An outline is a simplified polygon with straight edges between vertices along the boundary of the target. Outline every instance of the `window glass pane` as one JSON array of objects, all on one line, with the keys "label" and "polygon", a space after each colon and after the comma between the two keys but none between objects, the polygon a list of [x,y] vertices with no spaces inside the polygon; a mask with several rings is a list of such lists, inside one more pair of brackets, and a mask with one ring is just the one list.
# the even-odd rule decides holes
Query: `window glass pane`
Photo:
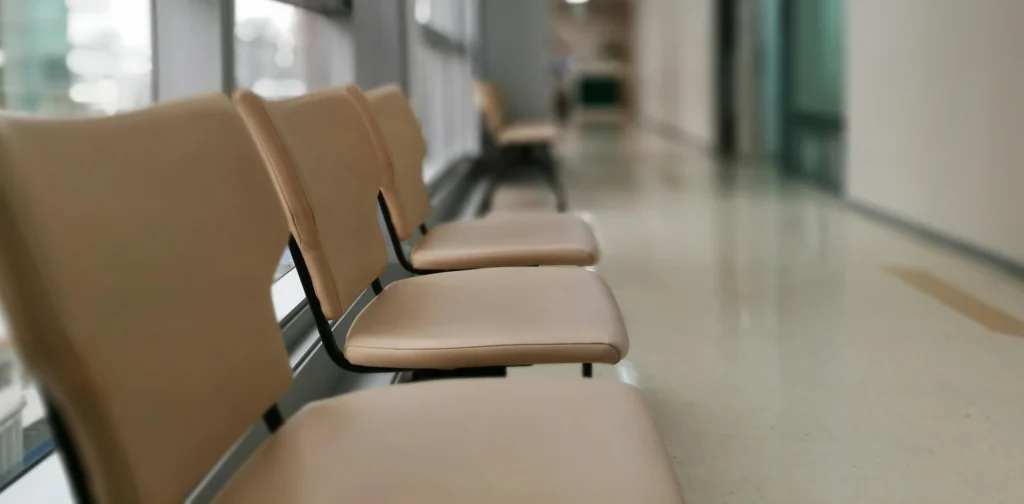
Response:
[{"label": "window glass pane", "polygon": [[[141,107],[152,102],[152,59],[150,2],[139,0],[0,0],[0,108],[33,114],[54,115],[103,115]],[[51,450],[53,446],[40,395],[15,355],[3,311],[0,306],[0,486],[4,485]]]},{"label": "window glass pane", "polygon": [[142,106],[149,103],[152,97],[151,64],[151,42],[149,2],[136,0],[0,0],[0,108],[51,115],[109,114]]},{"label": "window glass pane", "polygon": [[248,88],[261,95],[270,98],[292,97],[303,94],[309,89],[305,60],[306,54],[299,47],[301,23],[299,17],[312,15],[293,6],[274,0],[235,0],[235,43],[236,81],[238,86]]},{"label": "window glass pane", "polygon": [[[412,0],[413,12],[407,39],[409,56],[410,80],[410,99],[420,121],[428,147],[423,176],[430,179],[455,160],[477,152],[479,145],[479,121],[473,95],[472,48],[474,44],[476,0]],[[463,50],[455,50],[444,44],[438,44],[435,37],[424,36],[424,29],[433,30],[463,46]]]},{"label": "window glass pane", "polygon": [[274,281],[276,282],[278,280],[294,268],[294,261],[289,251],[286,249],[280,260],[276,271],[275,272]]}]

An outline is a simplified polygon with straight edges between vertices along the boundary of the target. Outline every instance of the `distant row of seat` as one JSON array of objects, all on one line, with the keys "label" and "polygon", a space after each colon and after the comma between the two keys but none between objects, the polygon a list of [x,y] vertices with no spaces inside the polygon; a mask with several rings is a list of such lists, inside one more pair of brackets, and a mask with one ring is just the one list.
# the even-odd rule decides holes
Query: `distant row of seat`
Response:
[{"label": "distant row of seat", "polygon": [[[278,255],[288,239],[327,352],[338,365],[354,371],[414,370],[426,376],[503,375],[507,366],[560,362],[567,363],[615,363],[625,355],[629,342],[614,298],[596,273],[576,266],[596,261],[596,243],[585,224],[565,214],[496,217],[435,227],[414,247],[408,263],[418,275],[383,286],[379,278],[389,263],[376,212],[380,204],[396,255],[428,218],[430,206],[420,173],[425,147],[411,107],[396,87],[367,92],[350,86],[269,102],[250,92],[194,98],[108,118],[64,121],[7,116],[0,119],[0,281],[15,340],[48,396],[57,437],[77,494],[85,502],[181,502],[260,415],[274,434],[225,487],[217,502],[682,502],[672,464],[637,391],[620,383],[585,380],[443,380],[355,393],[309,405],[285,422],[275,404],[291,384],[291,370],[270,303],[269,286]],[[341,317],[368,285],[376,297],[357,317],[340,347],[328,321]]]},{"label": "distant row of seat", "polygon": [[558,167],[550,147],[559,135],[559,128],[551,122],[538,121],[513,122],[508,120],[500,90],[492,82],[478,81],[475,85],[475,98],[482,117],[483,133],[482,137],[485,156],[489,158],[496,158],[501,169],[500,175],[508,175],[507,171],[524,166],[535,168],[554,193],[557,209],[561,212],[566,211],[568,206],[567,198]]},{"label": "distant row of seat", "polygon": [[[340,353],[327,320],[340,318],[361,292],[378,279],[388,265],[386,248],[375,217],[378,199],[398,257],[405,256],[398,239],[409,239],[431,211],[421,172],[425,150],[419,126],[408,102],[395,86],[363,93],[355,85],[287,100],[267,102],[248,90],[237,93],[236,101],[264,153],[291,216],[292,233],[299,247],[292,255],[304,259],[297,266],[302,275],[308,268],[313,288],[306,296],[317,299],[313,309],[323,313],[321,336],[338,365],[351,370],[496,368],[503,375],[505,366],[551,363],[617,363],[628,351],[628,340],[615,301],[596,273],[580,268],[534,268],[521,266],[594,264],[597,257],[596,242],[587,224],[575,216],[555,213],[513,214],[500,217],[439,225],[411,250],[413,272],[432,274],[397,281],[382,290],[351,326]],[[474,269],[456,273],[440,269]]]}]

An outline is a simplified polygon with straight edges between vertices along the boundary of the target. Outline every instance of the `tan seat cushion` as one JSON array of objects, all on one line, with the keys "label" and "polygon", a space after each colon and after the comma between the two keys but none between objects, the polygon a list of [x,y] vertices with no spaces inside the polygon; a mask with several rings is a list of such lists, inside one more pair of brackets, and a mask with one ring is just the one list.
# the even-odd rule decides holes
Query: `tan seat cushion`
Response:
[{"label": "tan seat cushion", "polygon": [[628,339],[614,298],[602,279],[591,271],[574,267],[474,269],[416,277],[393,282],[361,312],[349,330],[343,352],[351,362],[361,365],[410,369],[444,369],[553,363],[616,363],[628,352]]},{"label": "tan seat cushion", "polygon": [[449,270],[509,266],[559,265],[589,266],[596,264],[598,257],[597,242],[589,225],[576,215],[545,212],[511,213],[491,215],[486,219],[457,221],[437,225],[412,248],[411,259],[414,266],[423,269]]},{"label": "tan seat cushion", "polygon": [[531,122],[529,123],[515,123],[504,126],[497,135],[497,140],[498,144],[504,146],[534,144],[546,144],[554,142],[557,138],[558,134],[558,127],[551,123],[537,122]]},{"label": "tan seat cushion", "polygon": [[396,386],[351,394],[310,405],[291,418],[250,460],[219,496],[216,504],[255,503],[337,504],[389,503],[570,504],[682,504],[684,500],[674,469],[639,393],[630,386],[605,380],[555,380],[513,379],[505,380],[453,380]]}]

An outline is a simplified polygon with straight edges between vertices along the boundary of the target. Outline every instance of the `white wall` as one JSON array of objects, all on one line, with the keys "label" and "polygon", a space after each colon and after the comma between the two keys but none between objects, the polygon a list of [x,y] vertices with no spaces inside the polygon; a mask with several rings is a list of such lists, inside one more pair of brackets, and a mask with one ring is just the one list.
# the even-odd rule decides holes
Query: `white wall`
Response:
[{"label": "white wall", "polygon": [[714,82],[715,76],[715,12],[713,0],[638,0],[635,53],[637,69],[637,99],[641,118],[669,126],[695,141],[710,147],[715,143],[715,111],[716,95]]},{"label": "white wall", "polygon": [[1024,197],[1024,66],[1021,58],[1024,36],[1019,24],[1024,17],[1024,2],[1016,0],[857,0],[848,2],[847,106],[848,130],[847,190],[849,198],[985,249],[1007,259],[1024,263]]}]

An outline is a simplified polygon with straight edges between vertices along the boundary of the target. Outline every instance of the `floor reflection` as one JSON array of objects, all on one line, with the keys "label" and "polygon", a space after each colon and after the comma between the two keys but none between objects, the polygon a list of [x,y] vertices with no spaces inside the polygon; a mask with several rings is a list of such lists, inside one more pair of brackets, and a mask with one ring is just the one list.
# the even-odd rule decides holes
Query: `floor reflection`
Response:
[{"label": "floor reflection", "polygon": [[[772,168],[749,163],[722,167],[701,148],[684,146],[623,125],[617,130],[581,128],[567,132],[560,147],[572,208],[592,215],[603,253],[598,269],[612,288],[623,311],[631,338],[630,365],[664,436],[691,504],[728,502],[807,503],[846,502],[1024,502],[1024,456],[1019,431],[1024,415],[1018,384],[1024,382],[1024,340],[996,333],[912,288],[884,270],[885,265],[905,264],[935,272],[971,295],[1020,319],[1024,313],[1024,285],[1000,272],[862,216],[825,193],[779,177]],[[615,368],[596,368],[596,376],[617,380]],[[521,373],[558,372],[540,366]]]}]

